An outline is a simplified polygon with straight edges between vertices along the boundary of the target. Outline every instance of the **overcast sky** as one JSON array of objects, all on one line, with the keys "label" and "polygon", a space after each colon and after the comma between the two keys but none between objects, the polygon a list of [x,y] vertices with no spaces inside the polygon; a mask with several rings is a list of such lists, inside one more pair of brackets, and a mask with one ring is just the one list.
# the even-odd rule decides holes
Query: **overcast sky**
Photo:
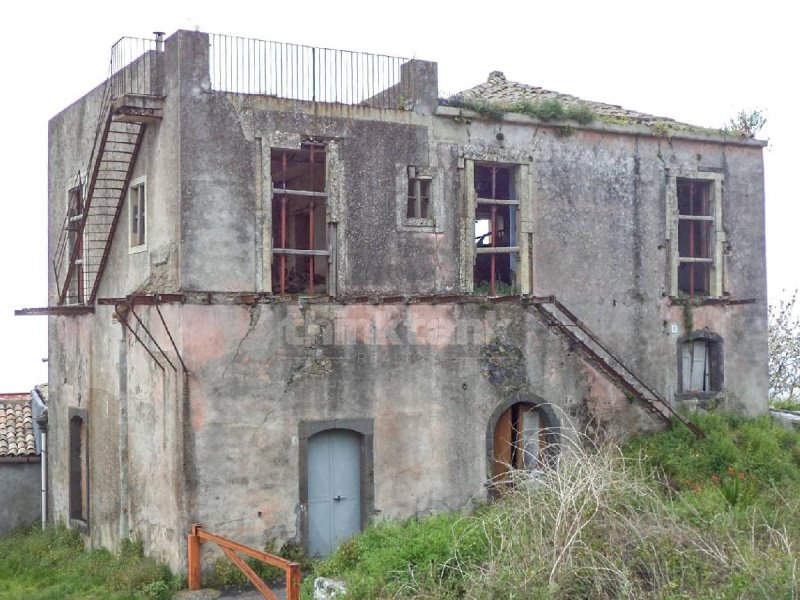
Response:
[{"label": "overcast sky", "polygon": [[765,109],[768,123],[758,136],[771,141],[765,153],[769,295],[774,302],[784,289],[800,288],[798,206],[794,177],[800,168],[800,126],[797,18],[790,2],[645,2],[465,2],[349,2],[342,0],[287,2],[156,2],[140,0],[123,5],[111,2],[5,3],[3,10],[0,65],[3,76],[0,152],[3,186],[3,211],[0,220],[0,265],[3,292],[0,296],[0,392],[26,391],[47,378],[46,364],[40,360],[47,355],[46,317],[13,317],[13,309],[46,305],[47,120],[103,80],[107,72],[111,45],[122,36],[149,37],[154,30],[189,29],[438,61],[440,90],[450,94],[484,81],[491,70],[500,70],[513,80],[705,126],[720,126],[741,109]]}]

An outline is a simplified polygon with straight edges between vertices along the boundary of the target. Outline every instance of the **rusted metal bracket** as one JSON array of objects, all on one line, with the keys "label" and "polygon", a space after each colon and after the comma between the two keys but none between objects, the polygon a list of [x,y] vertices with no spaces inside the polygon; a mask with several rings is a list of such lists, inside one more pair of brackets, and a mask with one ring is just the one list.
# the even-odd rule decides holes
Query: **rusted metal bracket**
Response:
[{"label": "rusted metal bracket", "polygon": [[[175,372],[178,372],[177,368],[151,332],[135,310],[136,296],[130,296],[130,301],[121,303],[116,306],[115,312],[119,321],[133,334],[136,339],[145,349],[159,366],[164,370],[163,366],[154,354],[135,331],[133,330],[127,322],[127,316],[129,313],[133,315],[139,325],[147,334],[164,359]],[[184,375],[188,374],[188,369],[180,353],[169,328],[157,302],[152,302],[152,300],[157,300],[148,295],[144,304],[155,306],[160,320],[176,354]]]},{"label": "rusted metal bracket", "polygon": [[80,305],[67,305],[65,306],[55,306],[28,308],[18,309],[14,311],[15,316],[67,316],[89,314],[94,313],[94,306]]},{"label": "rusted metal bracket", "polygon": [[165,303],[183,303],[185,300],[185,294],[167,293],[156,293],[152,294],[131,294],[125,297],[109,298],[101,298],[97,299],[97,305],[109,305],[116,306],[124,304],[154,305]]},{"label": "rusted metal bracket", "polygon": [[128,330],[147,352],[163,372],[165,368],[154,354],[135,331],[130,326],[127,321],[127,310],[122,310],[118,307],[116,310],[119,322]]},{"label": "rusted metal bracket", "polygon": [[128,305],[130,312],[134,317],[139,324],[144,330],[150,338],[158,350],[173,370],[177,372],[177,368],[175,366],[161,347],[153,335],[135,311],[132,303]]}]

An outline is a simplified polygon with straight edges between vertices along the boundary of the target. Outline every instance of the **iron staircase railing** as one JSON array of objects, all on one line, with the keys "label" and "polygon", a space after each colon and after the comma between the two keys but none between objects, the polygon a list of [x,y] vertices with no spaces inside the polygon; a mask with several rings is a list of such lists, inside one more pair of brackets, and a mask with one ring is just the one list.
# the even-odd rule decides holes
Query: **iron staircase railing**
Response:
[{"label": "iron staircase railing", "polygon": [[601,343],[597,336],[576,316],[554,296],[528,299],[543,323],[569,342],[576,351],[592,364],[610,381],[628,397],[638,402],[655,417],[671,426],[673,418],[687,427],[697,437],[702,439],[705,435],[697,426],[678,413],[659,395]]},{"label": "iron staircase railing", "polygon": [[86,178],[78,178],[76,187],[71,191],[63,228],[60,233],[53,259],[53,267],[58,296],[58,304],[93,304],[110,251],[111,243],[120,217],[145,128],[144,120],[126,119],[115,120],[112,103],[120,96],[130,93],[142,96],[160,97],[162,76],[160,56],[163,44],[160,38],[153,40],[139,40],[132,38],[123,38],[113,47],[109,73],[104,88]]}]

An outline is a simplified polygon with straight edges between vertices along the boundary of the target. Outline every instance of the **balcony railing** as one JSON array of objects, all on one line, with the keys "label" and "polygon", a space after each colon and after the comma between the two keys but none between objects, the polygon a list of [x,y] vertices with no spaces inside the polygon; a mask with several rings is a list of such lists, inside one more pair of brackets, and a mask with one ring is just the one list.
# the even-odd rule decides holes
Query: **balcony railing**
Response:
[{"label": "balcony railing", "polygon": [[159,97],[163,95],[163,38],[158,36],[154,39],[148,39],[128,37],[123,37],[112,46],[109,80],[111,88],[111,98],[115,99],[127,94]]},{"label": "balcony railing", "polygon": [[374,54],[346,51],[214,34],[209,34],[210,46],[210,73],[212,89],[227,92],[266,95],[289,99],[352,105],[363,105],[394,109],[404,109],[412,94],[412,81],[408,75],[410,59]]}]

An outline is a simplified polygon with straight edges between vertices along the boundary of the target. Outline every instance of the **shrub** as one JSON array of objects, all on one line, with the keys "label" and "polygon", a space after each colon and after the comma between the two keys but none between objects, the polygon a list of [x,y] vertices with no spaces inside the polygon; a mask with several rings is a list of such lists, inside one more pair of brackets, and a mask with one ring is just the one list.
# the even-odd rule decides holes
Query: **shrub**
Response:
[{"label": "shrub", "polygon": [[11,582],[6,586],[0,584],[0,598],[53,599],[75,599],[100,598],[114,600],[166,600],[182,586],[182,580],[172,575],[167,567],[148,557],[143,556],[141,543],[126,541],[121,544],[119,552],[115,555],[104,549],[85,551],[79,533],[61,525],[48,527],[44,531],[37,524],[17,531],[0,539],[0,582]]}]

